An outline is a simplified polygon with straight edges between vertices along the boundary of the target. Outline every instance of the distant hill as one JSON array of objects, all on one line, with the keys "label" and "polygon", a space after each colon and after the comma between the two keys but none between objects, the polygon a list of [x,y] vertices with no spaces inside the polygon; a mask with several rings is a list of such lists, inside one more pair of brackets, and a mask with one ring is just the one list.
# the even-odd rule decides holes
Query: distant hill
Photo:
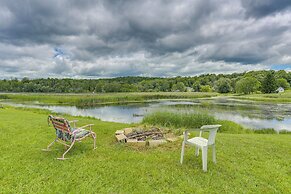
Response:
[{"label": "distant hill", "polygon": [[[223,88],[220,91],[225,93],[230,92],[236,92],[236,83],[240,80],[247,77],[251,77],[258,81],[259,85],[260,86],[255,89],[259,91],[263,88],[260,87],[268,73],[272,72],[276,80],[280,79],[279,83],[283,82],[289,86],[291,83],[291,72],[287,72],[283,70],[278,71],[252,71],[243,73],[223,74],[207,74],[190,77],[158,78],[160,77],[122,77],[103,79],[73,79],[63,78],[65,79],[50,78],[34,79],[24,78],[20,80],[16,79],[6,80],[0,80],[0,92],[26,92],[49,93],[83,93],[116,92],[158,92],[181,91],[181,92],[188,91],[205,92],[216,91],[220,92],[219,88]],[[194,90],[189,90],[190,87]]]}]

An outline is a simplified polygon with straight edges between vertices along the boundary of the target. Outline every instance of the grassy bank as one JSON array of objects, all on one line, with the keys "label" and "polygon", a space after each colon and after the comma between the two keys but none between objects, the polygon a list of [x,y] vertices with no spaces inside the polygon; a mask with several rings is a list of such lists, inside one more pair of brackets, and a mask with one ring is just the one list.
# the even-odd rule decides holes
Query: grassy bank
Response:
[{"label": "grassy bank", "polygon": [[217,96],[217,93],[211,93],[189,92],[152,92],[150,93],[109,93],[87,94],[44,94],[26,93],[4,94],[0,94],[0,99],[9,99],[18,102],[38,102],[48,104],[62,104],[82,106],[89,106],[101,104],[116,103],[137,102],[141,102],[149,100],[166,99],[188,99],[203,98]]},{"label": "grassy bank", "polygon": [[283,103],[291,103],[291,90],[288,90],[282,93],[264,94],[259,94],[241,95],[237,95],[231,96],[232,98],[244,100],[259,101],[266,102]]},{"label": "grassy bank", "polygon": [[56,144],[52,152],[42,152],[41,149],[54,139],[54,131],[52,127],[47,126],[48,111],[10,108],[0,108],[0,156],[0,193],[117,193],[176,193],[282,193],[291,193],[291,184],[290,164],[291,146],[290,135],[260,134],[235,134],[219,133],[216,140],[217,146],[217,166],[209,160],[209,169],[207,173],[202,172],[201,158],[195,158],[193,149],[187,148],[183,166],[179,164],[181,141],[166,144],[156,148],[148,148],[138,149],[116,143],[113,135],[116,130],[129,126],[125,124],[106,122],[94,119],[78,117],[67,117],[71,119],[79,119],[79,125],[90,123],[96,124],[93,129],[97,135],[97,150],[92,150],[92,140],[87,140],[77,144],[68,155],[70,159],[65,161],[59,161],[54,158],[61,156],[64,147]]},{"label": "grassy bank", "polygon": [[246,100],[267,102],[282,103],[291,103],[291,90],[288,90],[283,93],[265,94],[252,94],[246,95],[230,94],[220,94],[212,92],[160,92],[154,92],[132,93],[107,93],[85,94],[76,94],[70,93],[71,94],[32,93],[4,93],[0,94],[0,100],[12,100],[18,102],[38,102],[48,104],[61,104],[83,106],[89,106],[101,104],[119,103],[134,102],[142,102],[150,100],[167,99],[187,99],[206,98],[220,96],[237,99]]}]

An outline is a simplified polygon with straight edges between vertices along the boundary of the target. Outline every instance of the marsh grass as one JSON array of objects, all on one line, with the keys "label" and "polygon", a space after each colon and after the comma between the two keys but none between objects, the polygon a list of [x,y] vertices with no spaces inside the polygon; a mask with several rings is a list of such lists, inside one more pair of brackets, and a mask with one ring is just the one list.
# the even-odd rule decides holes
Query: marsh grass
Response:
[{"label": "marsh grass", "polygon": [[185,113],[181,112],[163,111],[158,111],[151,114],[146,115],[141,123],[162,126],[170,128],[198,128],[202,126],[203,125],[210,124],[214,124],[216,120],[215,119],[214,117],[209,115],[205,113]]},{"label": "marsh grass", "polygon": [[[178,112],[168,111],[159,111],[146,115],[141,123],[146,124],[155,125],[163,127],[172,128],[173,132],[181,133],[181,128],[184,129],[199,128],[203,125],[219,124],[223,126],[221,126],[218,132],[222,133],[241,134],[245,134],[245,133],[249,134],[253,133],[260,134],[277,134],[278,132],[273,129],[262,129],[258,130],[250,129],[243,127],[243,126],[232,121],[215,119],[214,116],[209,115],[200,111],[200,113],[186,112]],[[286,134],[291,133],[287,131],[283,131],[279,134]]]},{"label": "marsh grass", "polygon": [[86,94],[59,94],[27,93],[0,94],[0,99],[10,99],[10,100],[23,103],[24,102],[38,102],[46,104],[54,104],[75,105],[81,107],[91,106],[105,104],[110,104],[114,103],[116,104],[120,103],[141,102],[152,100],[167,99],[191,99],[212,97],[219,95],[216,93],[212,93],[190,92],[146,92],[144,93],[108,93]]},{"label": "marsh grass", "polygon": [[206,113],[200,112],[201,113],[185,112],[181,112],[163,111],[159,111],[146,115],[141,123],[154,125],[171,128],[175,131],[181,131],[180,128],[190,128],[188,129],[195,128],[200,128],[202,125],[221,124],[222,126],[219,131],[219,132],[228,133],[233,133],[237,134],[242,133],[252,133],[252,131],[248,129],[246,129],[240,125],[234,122],[225,120],[218,120],[213,117],[215,116],[212,116]]},{"label": "marsh grass", "polygon": [[279,133],[277,131],[272,128],[264,128],[266,129],[254,130],[254,133],[259,134],[274,134]]},{"label": "marsh grass", "polygon": [[243,126],[239,124],[232,121],[224,120],[216,120],[217,123],[222,125],[219,130],[218,132],[225,133],[239,134],[246,133],[253,133],[253,130],[244,128]]},{"label": "marsh grass", "polygon": [[291,131],[283,130],[282,131],[281,129],[280,134],[291,134]]}]

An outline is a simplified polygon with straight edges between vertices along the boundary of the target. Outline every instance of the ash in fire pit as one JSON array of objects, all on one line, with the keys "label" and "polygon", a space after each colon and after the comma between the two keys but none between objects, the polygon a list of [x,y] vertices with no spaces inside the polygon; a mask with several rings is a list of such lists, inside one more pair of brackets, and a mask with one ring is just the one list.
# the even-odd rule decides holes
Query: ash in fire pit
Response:
[{"label": "ash in fire pit", "polygon": [[137,139],[139,141],[146,141],[147,139],[151,139],[155,140],[164,139],[163,133],[158,129],[156,128],[154,128],[148,131],[138,131],[132,132],[126,135],[128,139]]},{"label": "ash in fire pit", "polygon": [[143,145],[156,146],[167,142],[164,133],[159,128],[155,127],[147,128],[141,127],[137,127],[135,128],[124,128],[126,129],[116,131],[115,135],[118,142],[130,143]]}]

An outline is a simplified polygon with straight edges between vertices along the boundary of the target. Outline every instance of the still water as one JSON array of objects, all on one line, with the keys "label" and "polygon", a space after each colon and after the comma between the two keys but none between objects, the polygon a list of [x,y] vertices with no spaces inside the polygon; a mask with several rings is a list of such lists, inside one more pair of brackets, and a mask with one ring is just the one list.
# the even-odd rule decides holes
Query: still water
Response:
[{"label": "still water", "polygon": [[25,107],[46,109],[58,113],[64,113],[76,116],[88,116],[101,119],[101,120],[108,121],[128,123],[136,123],[141,121],[144,115],[155,111],[164,110],[188,112],[206,112],[215,116],[217,119],[230,120],[252,129],[274,128],[276,130],[286,130],[291,131],[291,104],[283,104],[261,103],[255,102],[234,100],[229,98],[217,98],[215,99],[185,100],[181,101],[167,100],[162,100],[154,102],[137,103],[118,105],[110,105],[82,108],[74,106],[56,106],[28,104],[22,104],[8,103],[11,105],[21,107]]}]

